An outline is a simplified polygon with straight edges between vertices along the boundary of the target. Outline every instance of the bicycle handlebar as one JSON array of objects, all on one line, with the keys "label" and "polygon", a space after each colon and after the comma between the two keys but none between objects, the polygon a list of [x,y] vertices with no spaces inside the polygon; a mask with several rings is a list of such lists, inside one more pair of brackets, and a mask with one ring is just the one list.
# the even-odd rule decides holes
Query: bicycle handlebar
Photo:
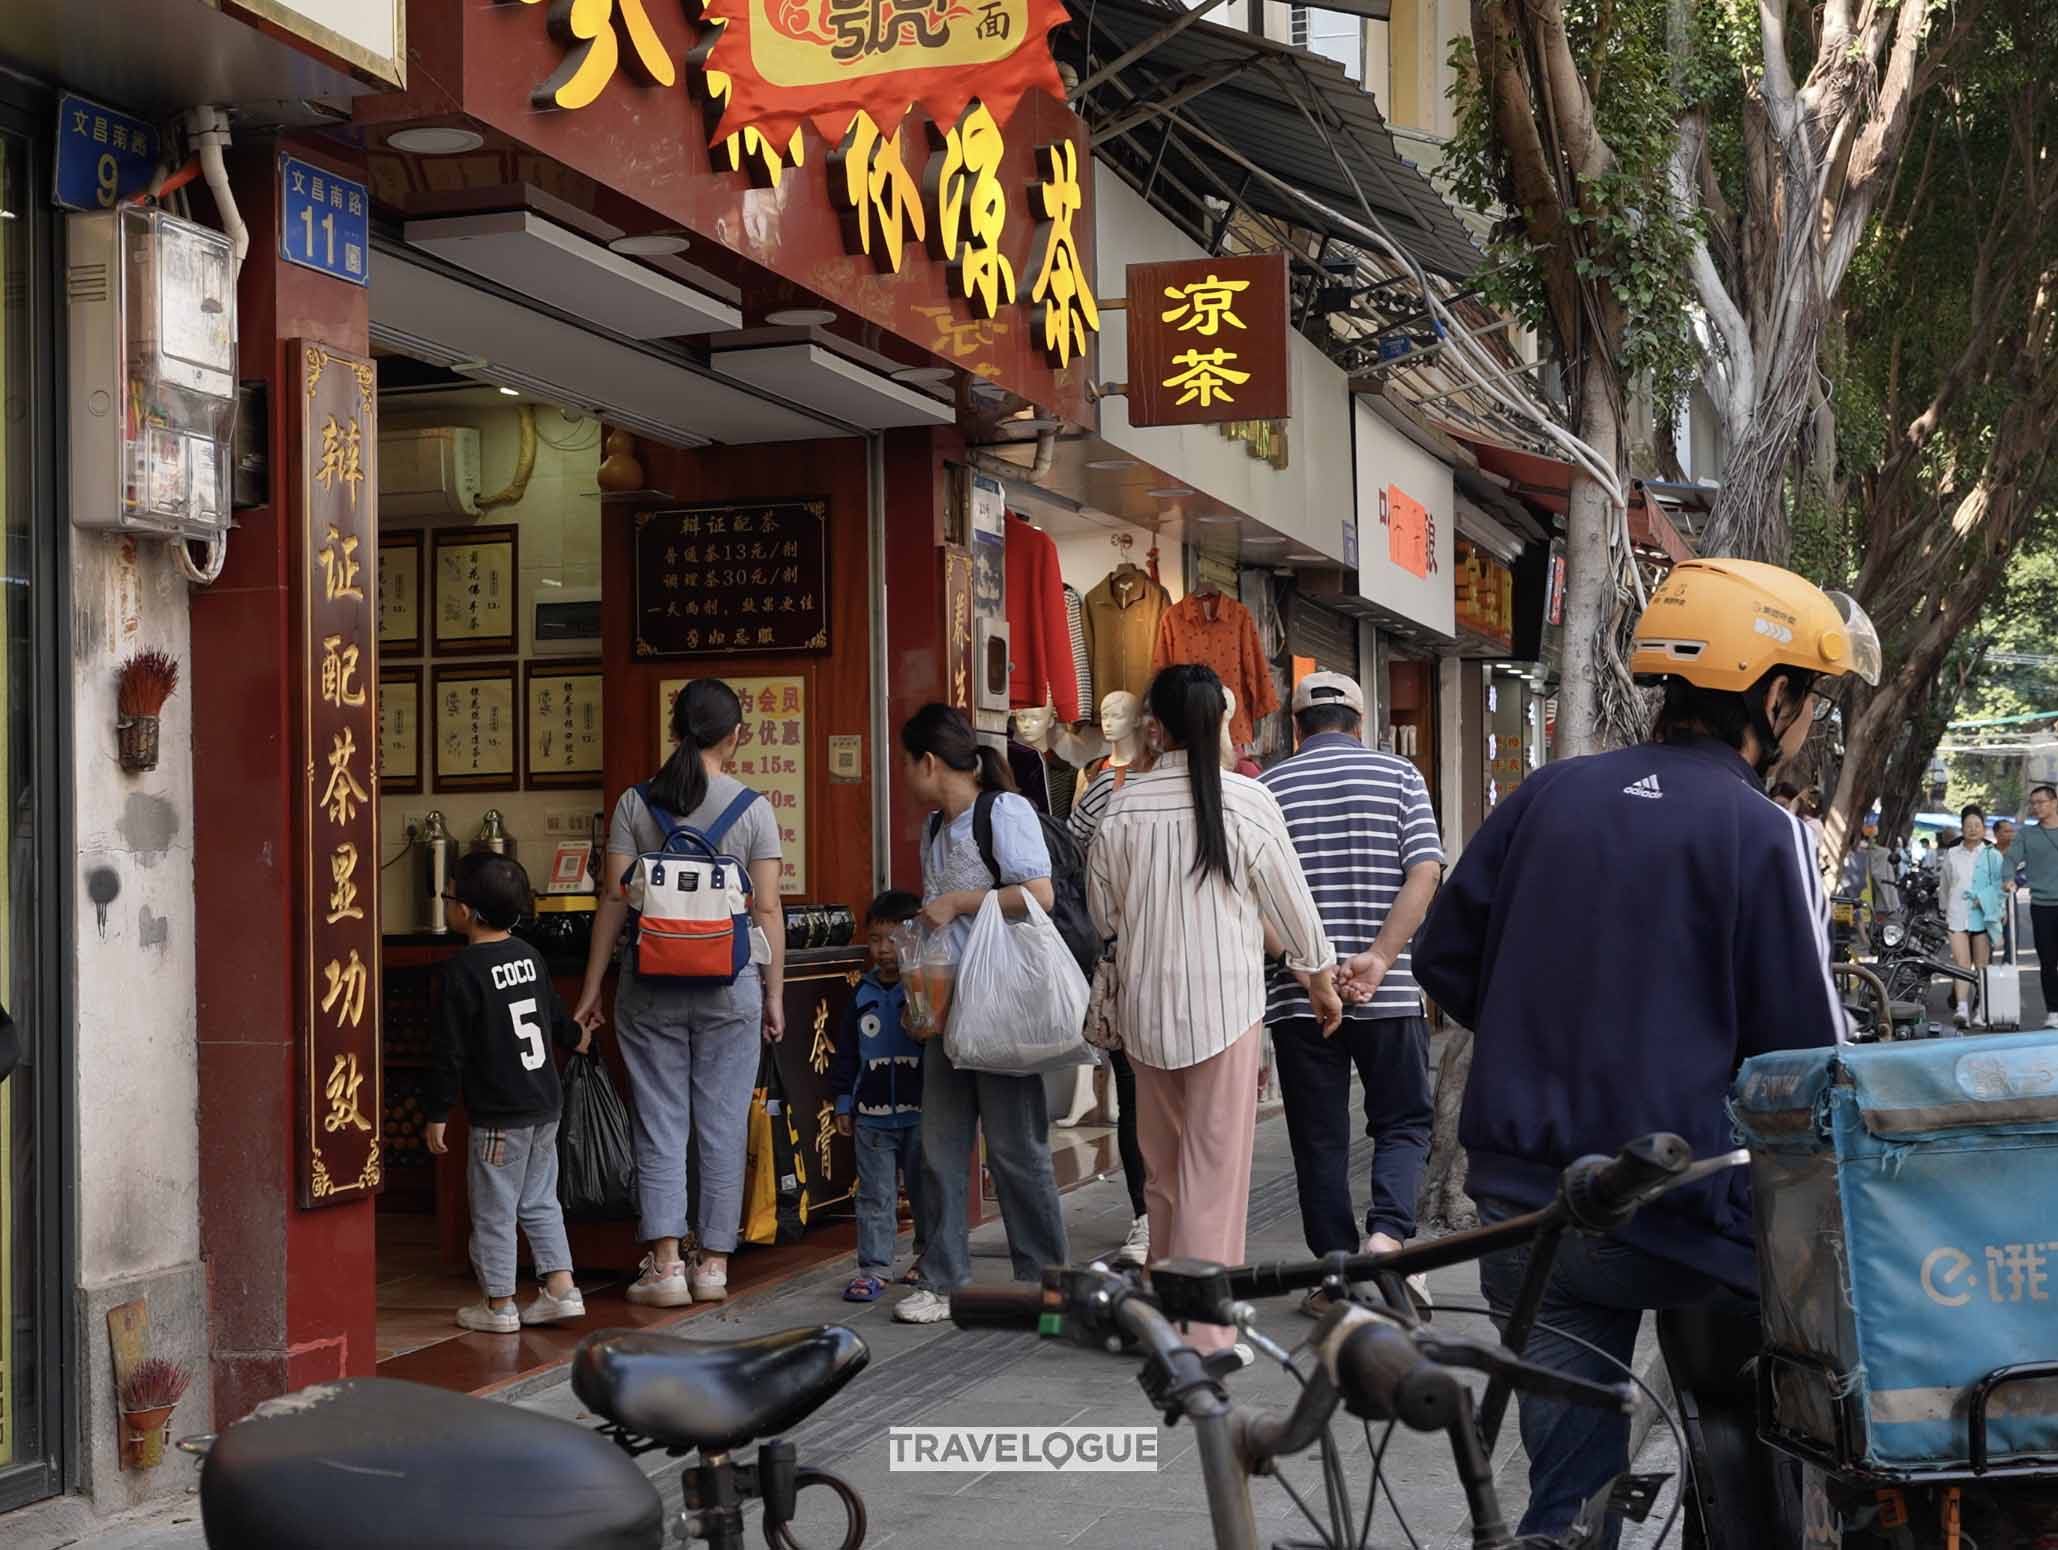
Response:
[{"label": "bicycle handlebar", "polygon": [[1062,1312],[1048,1304],[1044,1287],[1015,1283],[1004,1286],[961,1286],[950,1293],[951,1322],[963,1329],[994,1328],[1037,1331],[1046,1312]]},{"label": "bicycle handlebar", "polygon": [[1628,1143],[1611,1160],[1594,1155],[1576,1160],[1562,1176],[1560,1198],[1573,1225],[1591,1233],[1605,1233],[1624,1225],[1649,1195],[1657,1193],[1680,1176],[1693,1161],[1691,1148],[1681,1137],[1668,1133],[1656,1133]]},{"label": "bicycle handlebar", "polygon": [[1353,1305],[1339,1305],[1332,1329],[1316,1336],[1317,1356],[1352,1414],[1368,1420],[1394,1420],[1422,1432],[1447,1430],[1464,1411],[1464,1388],[1449,1370],[1423,1353],[1409,1336],[1385,1320]]}]

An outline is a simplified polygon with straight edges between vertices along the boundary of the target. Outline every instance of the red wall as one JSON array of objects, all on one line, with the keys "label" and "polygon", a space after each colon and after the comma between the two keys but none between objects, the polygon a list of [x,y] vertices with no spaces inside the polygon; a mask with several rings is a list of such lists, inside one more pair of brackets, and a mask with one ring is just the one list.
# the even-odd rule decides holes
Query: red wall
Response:
[{"label": "red wall", "polygon": [[[306,336],[358,354],[369,353],[366,291],[278,261],[274,152],[267,146],[239,154],[232,162],[233,187],[252,238],[239,289],[240,375],[269,382],[271,506],[240,512],[223,576],[213,587],[193,590],[192,623],[202,1240],[210,1275],[216,1417],[225,1424],[262,1399],[325,1378],[374,1370],[374,1208],[369,1201],[305,1212],[297,1207],[295,1094],[298,1088],[296,911],[302,876],[294,839],[293,800],[309,759],[291,719],[289,672],[298,584],[290,563],[290,523],[299,517],[285,482],[283,394],[296,387],[285,361],[285,341]],[[363,172],[329,155],[296,150],[354,177]]]}]

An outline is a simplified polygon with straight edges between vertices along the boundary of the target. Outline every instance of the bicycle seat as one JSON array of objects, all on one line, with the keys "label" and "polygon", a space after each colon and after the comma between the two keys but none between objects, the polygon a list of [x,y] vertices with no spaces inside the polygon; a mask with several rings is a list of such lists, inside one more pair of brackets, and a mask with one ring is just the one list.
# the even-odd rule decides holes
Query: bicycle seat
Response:
[{"label": "bicycle seat", "polygon": [[573,1391],[590,1409],[631,1432],[671,1445],[718,1453],[786,1429],[816,1410],[869,1363],[869,1349],[853,1331],[839,1326],[817,1326],[735,1341],[706,1341],[638,1331],[602,1332],[582,1340],[573,1362]]},{"label": "bicycle seat", "polygon": [[206,1456],[199,1489],[204,1532],[209,1546],[285,1550],[328,1550],[339,1545],[381,1547],[435,1546],[439,1550],[660,1550],[665,1536],[662,1498],[634,1461],[596,1431],[522,1408],[410,1383],[348,1378],[269,1401],[222,1433]]}]

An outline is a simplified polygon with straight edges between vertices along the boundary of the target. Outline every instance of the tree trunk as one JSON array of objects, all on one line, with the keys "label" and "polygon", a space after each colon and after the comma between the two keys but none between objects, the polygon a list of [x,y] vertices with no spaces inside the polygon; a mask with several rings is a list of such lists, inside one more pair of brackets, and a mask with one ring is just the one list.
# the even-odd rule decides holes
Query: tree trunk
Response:
[{"label": "tree trunk", "polygon": [[[1602,685],[1613,670],[1617,581],[1615,553],[1611,541],[1619,515],[1608,494],[1575,464],[1571,472],[1567,524],[1567,583],[1563,637],[1564,651],[1555,756],[1564,757],[1600,752],[1608,745]],[[1597,373],[1589,383],[1581,413],[1580,436],[1602,459],[1619,465],[1620,427],[1618,414]]]},{"label": "tree trunk", "polygon": [[1432,1224],[1451,1230],[1463,1230],[1477,1224],[1477,1212],[1465,1191],[1468,1161],[1458,1138],[1458,1123],[1475,1044],[1471,1031],[1449,1024],[1437,1066],[1431,1148],[1418,1203],[1418,1219],[1425,1227]]},{"label": "tree trunk", "polygon": [[1775,351],[1764,391],[1744,395],[1742,420],[1724,424],[1726,448],[1721,486],[1702,537],[1702,554],[1788,564],[1792,545],[1791,525],[1784,495],[1789,459],[1811,411],[1816,362],[1822,336],[1820,307],[1799,302],[1794,309],[1804,315],[1790,324],[1795,332],[1761,344],[1761,351]]}]

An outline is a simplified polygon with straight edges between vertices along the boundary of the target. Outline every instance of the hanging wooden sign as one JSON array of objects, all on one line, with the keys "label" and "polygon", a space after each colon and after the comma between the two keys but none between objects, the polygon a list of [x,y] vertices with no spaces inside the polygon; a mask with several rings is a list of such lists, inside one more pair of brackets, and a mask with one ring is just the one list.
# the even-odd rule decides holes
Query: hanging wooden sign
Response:
[{"label": "hanging wooden sign", "polygon": [[1127,272],[1127,401],[1130,423],[1136,427],[1286,419],[1291,415],[1290,321],[1287,258],[1281,254],[1128,265]]}]

